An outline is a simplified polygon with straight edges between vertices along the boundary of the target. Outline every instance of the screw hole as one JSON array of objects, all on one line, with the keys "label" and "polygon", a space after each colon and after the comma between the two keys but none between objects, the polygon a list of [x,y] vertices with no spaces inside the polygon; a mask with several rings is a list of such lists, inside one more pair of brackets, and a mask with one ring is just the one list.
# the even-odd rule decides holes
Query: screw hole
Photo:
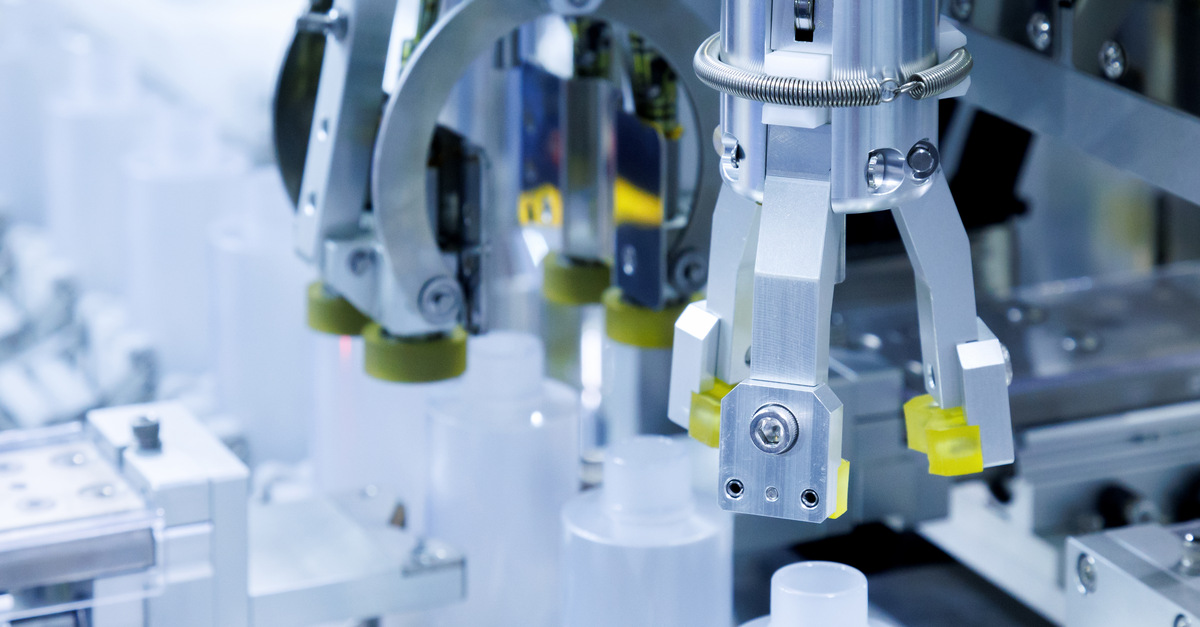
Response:
[{"label": "screw hole", "polygon": [[735,500],[741,498],[744,492],[744,485],[739,479],[731,479],[726,482],[725,489],[726,495],[730,498]]},{"label": "screw hole", "polygon": [[815,490],[807,489],[802,492],[800,499],[802,506],[808,509],[813,509],[819,504],[819,496]]}]

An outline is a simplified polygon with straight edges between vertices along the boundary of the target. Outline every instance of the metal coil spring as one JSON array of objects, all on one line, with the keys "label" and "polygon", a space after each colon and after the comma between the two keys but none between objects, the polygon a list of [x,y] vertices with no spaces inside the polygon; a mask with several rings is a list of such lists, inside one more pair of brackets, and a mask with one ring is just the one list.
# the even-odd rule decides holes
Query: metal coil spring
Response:
[{"label": "metal coil spring", "polygon": [[914,74],[909,82],[902,85],[893,79],[868,78],[849,80],[814,81],[790,77],[775,76],[741,69],[723,62],[719,57],[720,33],[706,40],[696,52],[693,63],[695,72],[702,82],[716,90],[741,98],[771,104],[810,107],[854,107],[871,106],[892,101],[899,93],[909,93],[915,100],[943,94],[966,78],[973,64],[970,54],[964,48],[956,49],[944,63]]},{"label": "metal coil spring", "polygon": [[717,90],[737,97],[766,103],[793,106],[818,107],[851,107],[875,105],[881,102],[882,81],[871,79],[840,81],[811,81],[797,78],[776,76],[743,70],[719,61],[719,32],[704,42],[697,51],[693,63],[697,76],[707,85]]},{"label": "metal coil spring", "polygon": [[916,84],[909,92],[914,99],[921,99],[939,96],[953,88],[968,76],[973,66],[973,59],[970,53],[964,48],[958,48],[952,52],[944,62],[928,69],[916,72],[912,75],[911,82]]}]

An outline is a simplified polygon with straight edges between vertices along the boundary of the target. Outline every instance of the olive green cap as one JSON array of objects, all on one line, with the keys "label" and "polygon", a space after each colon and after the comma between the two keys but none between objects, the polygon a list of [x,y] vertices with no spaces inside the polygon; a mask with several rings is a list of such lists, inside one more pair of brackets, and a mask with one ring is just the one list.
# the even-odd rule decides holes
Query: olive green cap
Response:
[{"label": "olive green cap", "polygon": [[682,313],[687,304],[683,302],[656,310],[632,304],[625,301],[619,288],[612,287],[604,291],[602,298],[606,312],[606,332],[611,339],[626,344],[643,348],[654,349],[670,348],[673,344],[675,321]]},{"label": "olive green cap", "polygon": [[413,383],[438,381],[456,377],[462,374],[466,367],[466,355],[467,333],[459,326],[444,334],[414,338],[397,337],[386,333],[378,323],[370,323],[363,330],[365,349],[364,370],[373,377],[387,381]]},{"label": "olive green cap", "polygon": [[611,268],[602,262],[589,263],[573,261],[560,257],[557,253],[551,252],[543,260],[543,294],[548,301],[558,305],[575,306],[600,303],[605,289],[609,287],[611,280]]},{"label": "olive green cap", "polygon": [[363,314],[348,301],[325,288],[321,282],[317,281],[307,285],[307,322],[309,327],[320,332],[338,335],[359,335],[364,327],[370,322],[370,318]]}]

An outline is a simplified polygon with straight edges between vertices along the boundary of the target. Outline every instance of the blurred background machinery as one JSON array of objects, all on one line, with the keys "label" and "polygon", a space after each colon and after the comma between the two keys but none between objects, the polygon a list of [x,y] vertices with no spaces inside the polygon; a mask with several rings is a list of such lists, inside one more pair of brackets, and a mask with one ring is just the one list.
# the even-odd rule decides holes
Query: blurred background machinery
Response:
[{"label": "blurred background machinery", "polygon": [[[0,610],[0,625],[587,625],[837,621],[850,625],[1200,625],[1200,318],[1198,6],[1185,0],[861,2],[788,1],[340,0],[330,1],[0,0]],[[915,448],[903,408],[925,393],[950,410],[937,382],[963,365],[930,358],[926,295],[932,266],[973,279],[935,307],[973,305],[981,323],[955,342],[996,341],[1005,377],[1015,462],[942,477]],[[763,517],[784,489],[817,480],[788,466],[785,485],[752,485],[738,465],[771,453],[748,438],[752,416],[721,408],[727,389],[747,380],[826,388],[841,403],[839,455],[827,445],[813,507]],[[707,48],[718,62],[749,73],[825,83],[865,68],[880,103],[848,108],[817,100],[782,105],[710,89],[695,72]],[[914,253],[914,224],[883,215],[885,196],[937,211],[939,229],[961,221],[969,247],[928,239],[936,257]],[[937,98],[915,99],[906,80],[949,60],[959,47],[970,51],[970,77]],[[811,312],[786,299],[746,300],[761,279],[782,277],[814,287]],[[812,380],[794,380],[770,364],[795,357],[786,346],[814,347]],[[811,439],[771,459],[806,456]],[[810,195],[830,202],[804,221]],[[911,152],[924,140],[933,174]],[[965,398],[967,426],[984,426]],[[751,495],[731,501],[730,478]]]}]

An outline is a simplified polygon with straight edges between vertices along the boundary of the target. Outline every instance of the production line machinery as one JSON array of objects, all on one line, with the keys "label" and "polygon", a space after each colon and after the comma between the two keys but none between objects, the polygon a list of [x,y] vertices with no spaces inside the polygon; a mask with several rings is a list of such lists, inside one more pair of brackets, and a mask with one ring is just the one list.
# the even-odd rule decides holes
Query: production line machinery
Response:
[{"label": "production line machinery", "polygon": [[[308,292],[309,324],[320,332],[364,338],[366,372],[394,383],[470,380],[467,344],[512,328],[538,333],[570,363],[564,371],[586,371],[587,311],[604,308],[603,436],[584,435],[583,459],[635,434],[681,432],[718,451],[699,479],[708,500],[731,512],[732,548],[740,579],[762,555],[876,522],[920,535],[1049,622],[1068,625],[1192,625],[1200,619],[1196,515],[1200,516],[1197,293],[1196,248],[1179,235],[1200,195],[1189,167],[1200,139],[1194,82],[1196,9],[1184,2],[723,1],[668,0],[651,12],[631,0],[475,0],[418,3],[413,36],[398,35],[397,0],[316,0],[301,17],[275,93],[275,149],[292,202],[295,249],[320,276]],[[14,620],[96,606],[95,624],[171,624],[185,588],[211,586],[214,624],[278,624],[375,616],[450,603],[467,590],[473,554],[404,529],[404,509],[368,496],[239,507],[221,491],[244,481],[247,470],[206,437],[175,438],[200,429],[179,407],[153,406],[92,412],[82,427],[0,440],[0,474],[42,464],[59,474],[91,467],[86,488],[121,497],[119,513],[88,511],[26,537],[20,520],[0,538],[0,563],[39,576],[0,579],[0,618]],[[336,582],[303,579],[305,559],[335,527],[339,538],[356,537]],[[1149,243],[1092,241],[1102,221],[1132,220],[1138,210],[1159,220]],[[1159,269],[1117,279],[1091,279],[1122,246],[1147,248]],[[1095,188],[1101,210],[1053,221],[1055,186]],[[179,509],[183,493],[210,482],[206,512]],[[541,265],[540,295],[516,279],[529,257]],[[775,600],[785,585],[772,590],[772,620],[801,616],[803,606]],[[201,536],[217,551],[162,561]],[[502,414],[505,386],[491,385],[479,405]],[[887,608],[899,624],[939,624],[900,606]],[[250,579],[195,577],[195,566],[231,573],[246,564]],[[163,479],[168,457],[198,474]],[[69,568],[84,553],[105,566],[92,573]],[[1133,175],[1139,192],[1122,195],[1117,176]],[[1066,265],[1076,274],[1037,273]]]},{"label": "production line machinery", "polygon": [[[934,3],[838,9],[810,3],[811,15],[794,14],[791,5],[727,5],[722,37],[712,36],[696,52],[696,74],[674,70],[691,58],[688,22],[642,24],[622,2],[551,5],[473,1],[420,21],[417,40],[404,49],[403,69],[381,115],[373,97],[382,81],[393,3],[320,7],[299,23],[326,36],[320,82],[283,75],[280,99],[293,83],[317,84],[303,174],[295,188],[297,250],[316,264],[324,279],[310,312],[340,309],[355,327],[376,319],[366,330],[368,373],[393,380],[436,380],[461,373],[465,333],[486,329],[488,256],[502,240],[489,213],[513,210],[512,181],[489,184],[488,157],[436,121],[452,87],[443,77],[463,75],[478,56],[492,50],[492,64],[520,66],[522,52],[549,38],[521,25],[552,11],[571,19],[573,75],[562,84],[560,163],[539,186],[530,215],[562,213],[562,251],[546,260],[546,291],[561,300],[596,301],[613,259],[615,291],[606,300],[610,338],[650,348],[667,346],[645,310],[674,313],[709,273],[708,300],[689,306],[675,340],[670,417],[709,445],[721,444],[724,468],[720,481],[730,510],[818,522],[844,509],[848,470],[841,456],[841,403],[827,388],[829,319],[834,285],[844,273],[843,214],[893,209],[918,275],[928,398],[911,406],[913,447],[928,452],[936,474],[964,474],[1012,462],[1004,349],[975,314],[969,250],[938,162],[935,101],[964,81],[972,63],[958,31],[939,25]],[[721,128],[723,199],[715,202],[717,165],[710,150],[700,148],[691,205],[681,212],[679,135],[717,118],[695,76],[724,93]],[[615,118],[612,77],[632,90],[633,112],[654,131],[647,141],[632,140]],[[630,152],[663,175],[638,189],[620,165]],[[776,74],[747,72],[721,60],[718,40],[740,42],[747,68],[764,67]],[[697,119],[686,125],[679,121],[679,95],[688,95]],[[710,405],[740,382],[722,421]],[[711,213],[719,222],[711,262],[704,261]],[[633,25],[638,34],[614,37],[603,21]],[[613,75],[623,57],[633,66],[629,76]],[[828,145],[829,160],[807,148]],[[772,211],[774,199],[798,205]],[[670,14],[694,15],[683,5]]]}]

